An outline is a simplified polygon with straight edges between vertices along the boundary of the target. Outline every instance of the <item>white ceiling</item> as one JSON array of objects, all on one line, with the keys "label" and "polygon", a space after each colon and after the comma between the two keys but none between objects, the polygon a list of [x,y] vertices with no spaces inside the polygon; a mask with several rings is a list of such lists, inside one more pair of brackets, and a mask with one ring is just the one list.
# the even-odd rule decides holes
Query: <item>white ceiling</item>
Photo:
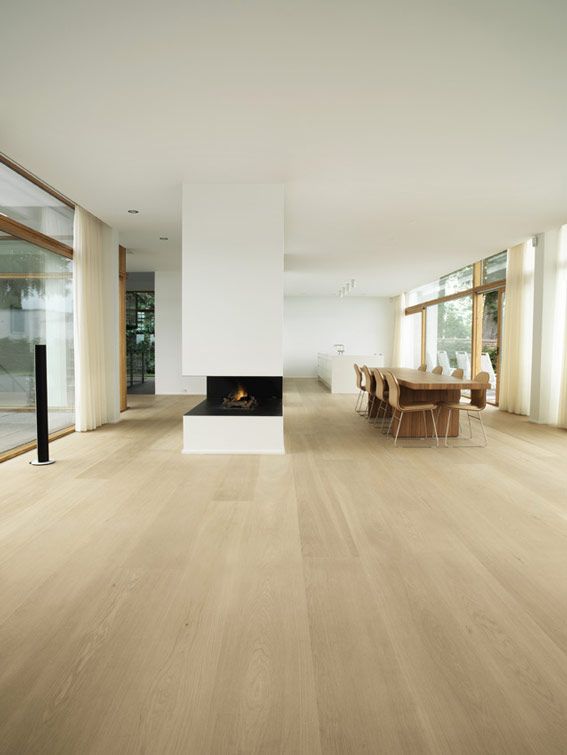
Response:
[{"label": "white ceiling", "polygon": [[[181,182],[270,181],[286,183],[286,292],[297,294],[332,294],[350,277],[359,279],[359,293],[391,295],[512,244],[536,232],[567,221],[567,2],[563,0],[408,0],[400,2],[337,0],[161,0],[21,0],[2,6],[3,35],[0,50],[0,149],[119,230],[122,242],[135,253],[128,257],[129,270],[172,269],[179,264]],[[139,216],[128,215],[128,208],[139,208]]]}]

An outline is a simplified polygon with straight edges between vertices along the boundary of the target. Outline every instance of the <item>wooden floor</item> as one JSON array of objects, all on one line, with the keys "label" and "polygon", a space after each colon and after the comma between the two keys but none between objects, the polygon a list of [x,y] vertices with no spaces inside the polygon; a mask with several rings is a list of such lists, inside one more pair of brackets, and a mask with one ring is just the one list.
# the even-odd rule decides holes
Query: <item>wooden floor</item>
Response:
[{"label": "wooden floor", "polygon": [[61,439],[52,445],[55,466],[32,469],[23,456],[0,465],[0,753],[97,753],[203,753],[567,753],[567,434],[494,411],[487,413],[489,448],[396,448],[354,413],[352,397],[330,396],[313,381],[292,381],[286,386],[286,457],[192,457],[180,455],[181,416],[193,403],[186,397],[135,396],[121,424]]}]

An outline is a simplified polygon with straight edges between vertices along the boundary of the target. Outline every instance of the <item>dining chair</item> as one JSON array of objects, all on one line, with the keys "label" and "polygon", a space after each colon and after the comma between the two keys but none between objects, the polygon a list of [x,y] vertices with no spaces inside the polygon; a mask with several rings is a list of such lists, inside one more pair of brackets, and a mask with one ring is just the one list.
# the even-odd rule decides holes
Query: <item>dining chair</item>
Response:
[{"label": "dining chair", "polygon": [[464,371],[460,368],[457,368],[452,371],[451,376],[455,378],[462,379],[464,375]]},{"label": "dining chair", "polygon": [[435,374],[443,374],[443,367],[439,365],[437,365],[437,366],[433,368],[432,373]]},{"label": "dining chair", "polygon": [[418,371],[426,372],[427,370],[427,364],[425,363],[421,363],[417,368]]},{"label": "dining chair", "polygon": [[386,380],[379,368],[373,368],[372,371],[375,382],[375,398],[380,402],[376,412],[374,424],[377,424],[380,416],[380,411],[385,410],[382,418],[382,424],[384,425],[386,420],[388,403],[388,390]]},{"label": "dining chair", "polygon": [[376,381],[374,376],[366,365],[363,365],[362,370],[364,376],[364,380],[366,388],[367,398],[366,410],[365,415],[369,420],[376,400]]},{"label": "dining chair", "polygon": [[445,436],[445,446],[448,447],[448,435],[451,417],[453,411],[463,411],[467,412],[469,424],[469,440],[472,440],[472,431],[471,416],[479,420],[484,440],[483,446],[487,446],[487,438],[482,419],[482,412],[486,405],[486,390],[490,384],[490,375],[486,372],[480,372],[475,376],[474,381],[486,385],[486,388],[480,389],[472,389],[470,392],[471,396],[470,401],[466,402],[443,403],[440,407],[447,410],[447,420]]},{"label": "dining chair", "polygon": [[363,405],[365,392],[365,386],[363,380],[363,375],[361,370],[359,366],[355,363],[354,364],[355,378],[356,382],[356,386],[359,392],[355,406],[355,410],[357,413],[361,413],[361,406]]},{"label": "dining chair", "polygon": [[427,438],[427,426],[426,413],[430,412],[437,448],[439,445],[439,441],[434,413],[438,406],[434,403],[418,403],[407,405],[400,404],[400,386],[398,381],[393,373],[386,371],[385,376],[387,381],[389,394],[388,399],[392,412],[392,416],[388,430],[388,434],[390,434],[393,421],[397,419],[398,423],[394,440],[394,446],[397,446],[397,442],[403,416],[408,413],[422,412],[424,425],[425,438]]}]

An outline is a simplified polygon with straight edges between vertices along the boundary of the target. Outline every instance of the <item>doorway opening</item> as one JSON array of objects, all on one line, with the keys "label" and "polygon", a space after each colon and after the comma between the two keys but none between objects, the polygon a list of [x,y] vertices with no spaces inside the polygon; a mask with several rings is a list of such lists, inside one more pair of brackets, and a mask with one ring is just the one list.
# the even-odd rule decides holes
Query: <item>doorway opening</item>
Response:
[{"label": "doorway opening", "polygon": [[[155,394],[155,292],[151,290],[130,290],[130,284],[126,293],[126,377],[128,394]],[[131,279],[136,274],[128,275],[128,285]]]}]

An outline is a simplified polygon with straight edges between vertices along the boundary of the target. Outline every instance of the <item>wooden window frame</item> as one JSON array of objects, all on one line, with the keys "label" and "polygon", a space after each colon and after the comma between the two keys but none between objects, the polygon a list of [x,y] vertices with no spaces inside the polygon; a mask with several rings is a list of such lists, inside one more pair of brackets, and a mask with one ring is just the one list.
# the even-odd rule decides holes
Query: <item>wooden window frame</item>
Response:
[{"label": "wooden window frame", "polygon": [[12,160],[7,156],[0,152],[0,162],[24,178],[37,186],[74,210],[77,204],[67,197]]},{"label": "wooden window frame", "polygon": [[480,370],[480,365],[482,349],[482,329],[483,307],[484,303],[483,294],[493,291],[498,291],[498,353],[496,373],[496,395],[494,405],[498,407],[499,399],[501,356],[502,320],[503,310],[503,299],[506,287],[506,279],[486,283],[482,283],[483,260],[473,264],[473,286],[465,290],[410,306],[405,309],[405,315],[421,314],[421,363],[426,363],[427,323],[427,308],[458,299],[472,297],[471,365],[471,375],[477,374]]},{"label": "wooden window frame", "polygon": [[71,259],[73,258],[73,248],[57,240],[5,216],[0,213],[0,231],[15,239],[26,241],[52,252]]}]

